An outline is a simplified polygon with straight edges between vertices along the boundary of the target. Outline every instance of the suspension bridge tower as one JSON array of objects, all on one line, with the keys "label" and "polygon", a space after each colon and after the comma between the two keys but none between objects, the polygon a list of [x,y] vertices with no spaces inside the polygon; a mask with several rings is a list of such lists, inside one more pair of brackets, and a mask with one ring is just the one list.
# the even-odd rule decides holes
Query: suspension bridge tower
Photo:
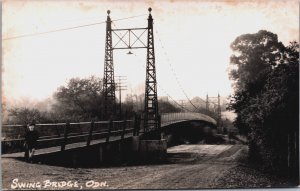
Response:
[{"label": "suspension bridge tower", "polygon": [[214,105],[215,111],[213,112],[216,112],[217,124],[217,126],[220,132],[220,130],[222,125],[221,122],[222,124],[221,118],[222,120],[221,115],[221,110],[220,95],[219,92],[217,97],[209,97],[207,93],[206,100],[206,110],[209,111],[210,111],[209,105],[210,103]]},{"label": "suspension bridge tower", "polygon": [[[153,27],[153,19],[151,13],[152,9],[150,7],[149,10],[148,23],[147,27],[141,28],[137,28],[115,29],[112,28],[112,21],[110,17],[110,10],[107,11],[108,14],[106,24],[106,33],[105,50],[104,73],[103,83],[104,99],[104,118],[107,119],[112,116],[116,116],[116,105],[115,94],[116,88],[114,76],[113,50],[122,49],[137,49],[144,48],[147,50],[146,69],[145,97],[144,114],[144,127],[145,131],[149,131],[150,129],[154,129],[159,128],[160,121],[158,110],[157,87],[156,74],[155,59]],[[147,30],[147,42],[143,42],[141,37]],[[116,44],[113,44],[113,33],[118,40]],[[141,35],[137,35],[136,31],[143,31]],[[140,45],[136,45],[136,42],[140,42]],[[128,43],[125,39],[128,39]],[[120,47],[120,41],[122,45]],[[123,32],[123,34],[119,33]]]},{"label": "suspension bridge tower", "polygon": [[153,19],[151,13],[152,9],[150,8],[147,10],[149,11],[148,22],[148,28],[147,49],[147,53],[146,74],[145,95],[144,126],[146,130],[148,130],[152,128],[159,128],[158,104],[157,95],[157,86],[156,75],[155,58],[154,45],[153,24]]},{"label": "suspension bridge tower", "polygon": [[113,57],[112,36],[112,30],[111,26],[112,22],[110,16],[110,10],[108,10],[107,13],[108,14],[106,24],[106,31],[105,50],[104,71],[103,85],[104,99],[104,118],[107,119],[111,117],[115,116],[116,110],[115,101],[115,91],[114,70]]}]

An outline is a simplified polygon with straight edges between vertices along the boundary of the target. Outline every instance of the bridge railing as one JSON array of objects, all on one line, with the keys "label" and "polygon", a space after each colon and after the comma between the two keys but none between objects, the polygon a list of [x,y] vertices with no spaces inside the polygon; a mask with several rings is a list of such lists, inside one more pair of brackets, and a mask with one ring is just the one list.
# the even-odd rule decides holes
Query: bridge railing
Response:
[{"label": "bridge railing", "polygon": [[[36,128],[39,133],[40,137],[38,141],[38,148],[43,148],[56,146],[60,146],[63,151],[68,144],[79,143],[85,144],[87,146],[98,140],[103,139],[107,142],[113,138],[122,139],[129,133],[134,133],[131,135],[137,135],[145,133],[142,116],[135,116],[135,120],[107,121],[103,121],[71,123],[40,124],[36,124]],[[26,132],[26,126],[18,125],[2,125],[2,153],[7,152],[8,148],[19,148],[19,150],[23,150],[24,136]],[[165,113],[161,115],[161,126],[165,126],[174,123],[190,120],[201,120],[216,124],[216,121],[208,116],[198,113]]]},{"label": "bridge railing", "polygon": [[[63,151],[68,144],[78,143],[89,146],[93,141],[97,142],[97,140],[103,139],[107,142],[111,140],[112,138],[117,139],[123,139],[130,133],[136,133],[133,129],[137,129],[139,124],[137,124],[136,120],[121,120],[119,121],[103,121],[71,123],[40,124],[36,124],[36,129],[39,134],[38,144],[38,149],[43,148],[60,146]],[[24,136],[26,133],[27,128],[23,125],[2,125],[2,153],[6,153],[11,151],[16,152],[22,150],[24,145]]]}]

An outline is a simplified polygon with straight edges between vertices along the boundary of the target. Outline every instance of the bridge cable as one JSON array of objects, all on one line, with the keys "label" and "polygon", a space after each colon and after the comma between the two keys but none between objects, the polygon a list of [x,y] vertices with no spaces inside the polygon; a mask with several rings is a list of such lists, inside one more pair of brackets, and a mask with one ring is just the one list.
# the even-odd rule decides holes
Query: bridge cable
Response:
[{"label": "bridge cable", "polygon": [[187,95],[182,86],[178,78],[178,76],[175,71],[168,56],[164,47],[160,38],[156,29],[155,30],[155,31],[157,35],[158,39],[163,50],[163,52],[167,59],[166,59],[176,80],[177,84],[178,85],[185,96],[190,103],[195,109],[194,111],[200,110],[199,109],[199,108],[195,106]]},{"label": "bridge cable", "polygon": [[[170,94],[168,94],[166,90],[157,82],[156,83],[157,85],[167,96],[169,98],[177,105],[184,110],[188,111],[189,112],[193,112],[191,111],[180,104],[172,97],[171,98]],[[138,58],[136,54],[134,52],[133,55],[137,58]],[[144,68],[142,69],[145,69],[145,66],[143,65],[140,66]]]},{"label": "bridge cable", "polygon": [[[168,94],[166,90],[157,82],[156,82],[158,87],[164,92],[167,96],[168,97],[177,105],[184,110],[191,112],[193,112],[184,107],[180,104]],[[119,29],[118,28],[114,22],[112,22],[113,25],[115,29]],[[134,52],[133,54],[134,56],[140,60]],[[143,65],[140,66],[145,69],[145,66]]]},{"label": "bridge cable", "polygon": [[[76,29],[79,28],[91,26],[96,25],[104,24],[107,22],[105,21],[101,21],[103,22],[98,22],[87,24],[70,27],[57,29],[41,32],[27,34],[16,36],[9,37],[5,38],[2,38],[3,41],[7,40],[11,40],[20,38],[36,36],[41,35],[63,31]],[[121,18],[113,20],[111,21],[118,21],[130,19],[147,15],[148,14],[141,14],[143,15],[139,15],[123,18]]]}]

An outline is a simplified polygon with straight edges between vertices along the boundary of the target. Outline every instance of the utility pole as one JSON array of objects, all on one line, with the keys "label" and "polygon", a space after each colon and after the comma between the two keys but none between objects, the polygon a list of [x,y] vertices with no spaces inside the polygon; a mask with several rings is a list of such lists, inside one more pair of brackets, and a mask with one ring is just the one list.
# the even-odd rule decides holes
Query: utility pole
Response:
[{"label": "utility pole", "polygon": [[122,93],[120,92],[127,90],[127,86],[122,84],[124,84],[124,80],[125,81],[127,80],[126,76],[114,76],[117,78],[116,91],[119,91],[119,116],[121,120],[122,118],[122,99],[121,95]]},{"label": "utility pole", "polygon": [[185,104],[184,106],[184,100],[179,100],[181,104],[181,108],[182,112],[184,112],[184,108]]},{"label": "utility pole", "polygon": [[209,111],[209,102],[208,93],[206,96],[206,111]]},{"label": "utility pole", "polygon": [[218,118],[218,125],[220,128],[221,124],[221,109],[220,100],[220,96],[218,93],[218,106],[217,110]]}]

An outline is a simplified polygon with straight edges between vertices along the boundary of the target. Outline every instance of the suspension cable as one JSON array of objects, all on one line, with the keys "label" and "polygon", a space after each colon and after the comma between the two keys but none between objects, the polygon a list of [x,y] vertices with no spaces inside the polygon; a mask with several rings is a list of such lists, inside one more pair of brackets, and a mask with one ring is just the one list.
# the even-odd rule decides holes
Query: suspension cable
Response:
[{"label": "suspension cable", "polygon": [[[159,82],[156,82],[158,87],[166,94],[168,98],[169,98],[177,105],[184,110],[191,112],[190,110],[184,107],[180,104],[168,94],[166,90],[159,84],[157,83]],[[115,29],[119,29],[118,28],[114,22],[112,22],[113,25]],[[135,53],[133,53],[134,56],[139,59]],[[145,68],[142,64],[141,67],[143,67],[145,70]],[[177,81],[178,81],[178,80],[176,77]],[[176,76],[175,72],[174,73]],[[193,105],[192,102],[191,104]],[[172,69],[173,71],[173,68]]]},{"label": "suspension cable", "polygon": [[[11,40],[20,38],[36,36],[41,35],[52,33],[63,31],[76,29],[80,28],[85,27],[96,25],[104,24],[107,22],[105,21],[101,21],[103,22],[98,22],[87,24],[81,25],[70,27],[57,29],[41,32],[27,34],[16,36],[9,37],[5,38],[2,38],[3,41],[7,40]],[[143,15],[139,15],[123,18],[112,20],[113,21],[118,21],[130,19],[147,15],[148,14],[141,14]]]},{"label": "suspension cable", "polygon": [[182,86],[178,78],[178,76],[175,71],[166,52],[166,51],[158,34],[157,30],[155,28],[155,31],[157,35],[158,39],[163,50],[163,52],[167,59],[166,59],[175,78],[178,86],[179,86],[181,90],[189,102],[195,109],[194,111],[200,110],[199,109],[199,108],[195,106],[187,95]]},{"label": "suspension cable", "polygon": [[[167,96],[169,98],[177,105],[184,110],[189,111],[187,112],[191,112],[191,111],[180,104],[172,97],[168,94],[166,90],[157,82],[156,83],[157,85]],[[134,52],[133,55],[137,58],[138,58],[136,54]],[[143,67],[145,70],[145,68],[142,64],[141,67]]]}]

